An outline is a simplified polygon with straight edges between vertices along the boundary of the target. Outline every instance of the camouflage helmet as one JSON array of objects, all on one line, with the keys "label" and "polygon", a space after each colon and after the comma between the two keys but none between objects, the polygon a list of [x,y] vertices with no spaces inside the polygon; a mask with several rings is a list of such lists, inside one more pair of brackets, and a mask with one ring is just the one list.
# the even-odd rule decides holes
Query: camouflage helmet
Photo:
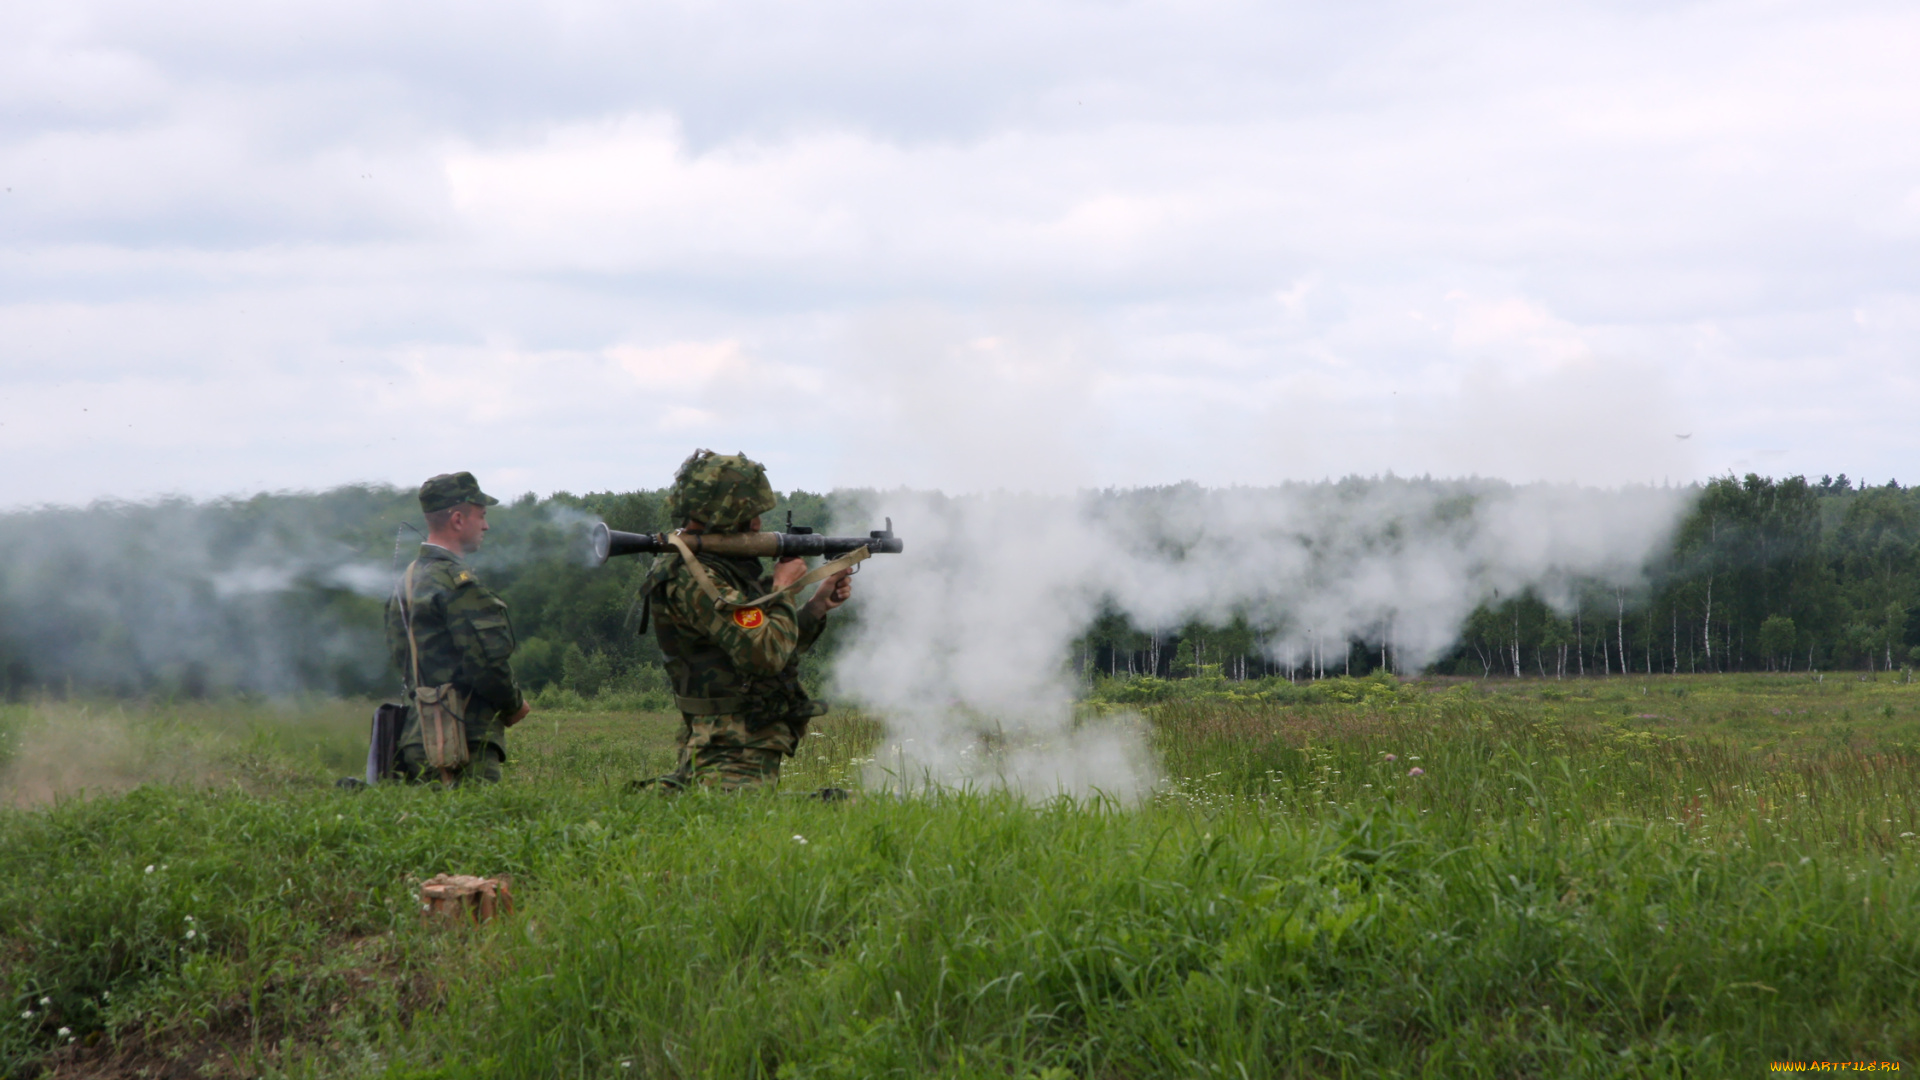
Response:
[{"label": "camouflage helmet", "polygon": [[776,500],[763,466],[741,454],[721,455],[703,449],[696,451],[680,465],[666,500],[666,511],[674,525],[684,525],[690,520],[698,520],[711,531],[729,531],[741,528],[753,518],[774,508]]}]

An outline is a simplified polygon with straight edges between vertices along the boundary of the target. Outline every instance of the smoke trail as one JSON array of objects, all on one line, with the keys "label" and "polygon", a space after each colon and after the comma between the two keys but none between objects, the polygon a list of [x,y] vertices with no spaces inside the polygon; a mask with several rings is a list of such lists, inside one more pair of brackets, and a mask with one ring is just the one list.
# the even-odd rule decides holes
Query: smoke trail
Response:
[{"label": "smoke trail", "polygon": [[0,603],[7,621],[0,647],[11,689],[64,686],[105,693],[177,692],[195,694],[227,688],[279,695],[305,689],[361,689],[384,673],[385,657],[363,628],[391,580],[384,559],[368,558],[392,532],[391,510],[403,504],[400,492],[350,487],[321,495],[270,495],[209,503],[180,500],[33,511],[0,516]]},{"label": "smoke trail", "polygon": [[1260,629],[1274,659],[1300,658],[1319,642],[1390,643],[1401,671],[1425,665],[1453,645],[1464,620],[1486,598],[1531,590],[1552,605],[1565,606],[1580,579],[1635,584],[1684,511],[1685,490],[1641,488],[1607,491],[1560,485],[1385,480],[1210,491],[1192,485],[1065,497],[999,494],[959,498],[903,492],[863,494],[856,503],[867,516],[892,515],[909,551],[861,578],[863,616],[834,671],[839,688],[887,717],[891,738],[877,758],[872,782],[1001,783],[1029,792],[1096,790],[1129,800],[1152,787],[1152,761],[1137,725],[1073,723],[1075,681],[1067,666],[1070,645],[1103,610],[1117,610],[1142,629],[1169,629],[1193,618],[1218,624],[1239,615]]},{"label": "smoke trail", "polygon": [[[393,690],[381,612],[395,580],[395,552],[408,559],[423,537],[414,493],[385,487],[347,487],[316,494],[279,494],[206,502],[111,503],[0,514],[0,691],[55,689],[111,694],[200,694],[237,690],[277,697],[305,691],[371,695]],[[552,562],[586,571],[585,514],[567,505],[500,507],[497,523],[476,561],[487,573]]]}]

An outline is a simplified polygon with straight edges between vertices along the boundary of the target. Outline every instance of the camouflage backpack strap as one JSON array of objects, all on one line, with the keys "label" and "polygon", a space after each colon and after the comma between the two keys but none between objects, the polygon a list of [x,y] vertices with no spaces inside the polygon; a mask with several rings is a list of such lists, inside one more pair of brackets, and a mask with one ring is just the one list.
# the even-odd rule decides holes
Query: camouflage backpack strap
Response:
[{"label": "camouflage backpack strap", "polygon": [[856,565],[871,556],[869,549],[863,546],[848,554],[822,564],[789,585],[742,604],[735,604],[725,600],[706,569],[679,534],[675,532],[667,534],[667,538],[680,554],[700,589],[718,609],[725,611],[740,608],[760,607],[784,595],[793,593],[806,585],[815,583]]}]

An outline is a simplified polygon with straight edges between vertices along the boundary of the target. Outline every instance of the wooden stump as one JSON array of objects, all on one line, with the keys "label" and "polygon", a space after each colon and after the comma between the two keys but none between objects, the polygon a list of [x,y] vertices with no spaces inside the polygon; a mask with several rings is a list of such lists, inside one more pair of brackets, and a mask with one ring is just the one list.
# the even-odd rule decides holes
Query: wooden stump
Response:
[{"label": "wooden stump", "polygon": [[464,875],[440,874],[423,882],[420,889],[423,918],[453,918],[476,923],[511,914],[513,909],[510,877],[486,878]]}]

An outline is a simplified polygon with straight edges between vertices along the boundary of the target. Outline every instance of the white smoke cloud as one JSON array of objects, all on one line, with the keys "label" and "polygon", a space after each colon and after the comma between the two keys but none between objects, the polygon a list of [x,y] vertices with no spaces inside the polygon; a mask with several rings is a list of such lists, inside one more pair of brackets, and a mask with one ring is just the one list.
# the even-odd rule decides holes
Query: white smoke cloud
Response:
[{"label": "white smoke cloud", "polygon": [[[268,494],[242,500],[118,503],[0,515],[0,693],[69,685],[81,691],[115,693],[243,691],[278,696],[307,692],[363,693],[392,686],[382,613],[403,565],[423,539],[414,493],[395,489],[347,487],[310,495]],[[598,519],[560,503],[514,509],[514,527],[491,533],[476,559],[483,571],[558,563],[592,566],[587,530]]]},{"label": "white smoke cloud", "polygon": [[1263,631],[1264,648],[1277,660],[1299,660],[1317,645],[1354,639],[1391,645],[1396,668],[1414,671],[1451,647],[1466,616],[1485,599],[1532,590],[1552,605],[1567,605],[1576,579],[1631,585],[1670,535],[1686,505],[1685,489],[1643,487],[1606,490],[1561,485],[1386,479],[1213,491],[1192,486],[1068,496],[997,494],[955,498],[906,492],[871,495],[861,509],[892,517],[907,546],[903,556],[879,560],[860,580],[863,618],[834,671],[841,690],[885,716],[891,736],[875,760],[871,783],[1003,784],[1028,793],[1099,791],[1122,799],[1138,798],[1154,783],[1153,761],[1137,723],[1075,723],[1069,648],[1104,609],[1117,610],[1142,630],[1170,630],[1193,618],[1218,624],[1240,615]]},{"label": "white smoke cloud", "polygon": [[305,690],[358,689],[379,680],[388,666],[377,626],[379,605],[394,581],[383,539],[357,544],[348,538],[364,528],[391,536],[376,514],[405,500],[401,493],[351,488],[313,497],[261,496],[245,501],[121,503],[0,515],[0,604],[9,618],[0,642],[7,691],[25,690],[14,681],[108,693],[244,691],[281,695]]}]

